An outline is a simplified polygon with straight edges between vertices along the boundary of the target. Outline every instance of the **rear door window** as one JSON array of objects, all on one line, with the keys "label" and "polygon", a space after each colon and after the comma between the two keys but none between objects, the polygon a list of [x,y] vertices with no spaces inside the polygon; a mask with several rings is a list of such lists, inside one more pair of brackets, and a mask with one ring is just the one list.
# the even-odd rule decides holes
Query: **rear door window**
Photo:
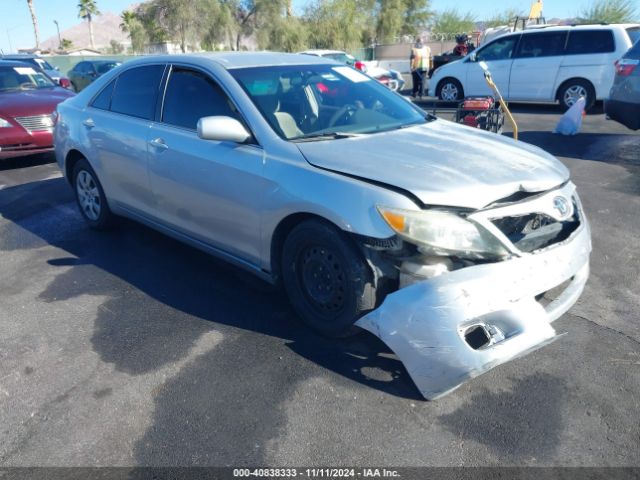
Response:
[{"label": "rear door window", "polygon": [[215,82],[203,73],[186,68],[174,67],[169,78],[165,95],[162,119],[164,123],[188,129],[196,130],[198,119],[208,116],[228,116],[237,118],[232,105],[225,94]]},{"label": "rear door window", "polygon": [[554,56],[563,55],[565,47],[567,32],[546,32],[542,33],[524,34],[519,44],[517,58],[532,58]]},{"label": "rear door window", "polygon": [[603,53],[615,52],[615,44],[612,30],[580,30],[578,31],[570,31],[567,46],[566,54],[573,55]]},{"label": "rear door window", "polygon": [[163,65],[150,65],[133,68],[124,72],[118,77],[114,91],[111,100],[111,111],[136,117],[149,120],[153,119],[155,111],[156,102],[160,84],[165,66]]}]

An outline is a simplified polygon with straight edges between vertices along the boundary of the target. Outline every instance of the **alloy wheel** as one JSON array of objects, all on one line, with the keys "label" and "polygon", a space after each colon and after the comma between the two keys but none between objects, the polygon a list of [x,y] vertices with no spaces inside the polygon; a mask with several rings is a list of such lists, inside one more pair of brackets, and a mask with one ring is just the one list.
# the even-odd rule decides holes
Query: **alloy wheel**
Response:
[{"label": "alloy wheel", "polygon": [[569,107],[573,106],[581,97],[587,98],[588,93],[584,87],[580,85],[575,85],[566,89],[563,100],[566,106]]},{"label": "alloy wheel", "polygon": [[76,180],[76,190],[79,203],[84,214],[92,221],[97,221],[100,216],[101,210],[101,202],[100,195],[97,184],[91,173],[85,170],[81,170],[77,175]]},{"label": "alloy wheel", "polygon": [[458,99],[458,89],[456,85],[452,83],[447,83],[442,86],[441,92],[441,96],[442,100],[449,101],[454,101]]}]

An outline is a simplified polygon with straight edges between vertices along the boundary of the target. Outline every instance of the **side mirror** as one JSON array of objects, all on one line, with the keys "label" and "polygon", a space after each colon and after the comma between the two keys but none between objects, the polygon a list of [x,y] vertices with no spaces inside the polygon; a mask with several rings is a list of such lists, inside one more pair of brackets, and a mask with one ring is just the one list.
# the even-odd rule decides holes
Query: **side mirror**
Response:
[{"label": "side mirror", "polygon": [[476,52],[472,52],[469,57],[469,61],[471,62],[475,62],[477,61],[477,57]]},{"label": "side mirror", "polygon": [[208,116],[199,119],[197,125],[197,132],[199,137],[205,140],[226,141],[230,141],[238,143],[244,143],[252,136],[239,121],[233,118],[226,116]]}]

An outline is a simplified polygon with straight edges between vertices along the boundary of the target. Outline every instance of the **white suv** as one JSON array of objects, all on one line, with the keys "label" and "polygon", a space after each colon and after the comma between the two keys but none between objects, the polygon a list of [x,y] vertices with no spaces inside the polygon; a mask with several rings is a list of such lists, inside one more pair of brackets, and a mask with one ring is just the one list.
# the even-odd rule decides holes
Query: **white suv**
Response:
[{"label": "white suv", "polygon": [[581,96],[585,96],[587,109],[596,101],[606,98],[613,82],[615,61],[622,57],[640,35],[640,24],[617,25],[553,26],[522,31],[499,37],[460,60],[440,67],[434,73],[429,83],[429,94],[445,101],[457,101],[466,96],[490,95],[491,91],[485,82],[484,73],[478,62],[483,61],[487,63],[494,79],[504,98],[513,101],[558,102],[567,109]]}]

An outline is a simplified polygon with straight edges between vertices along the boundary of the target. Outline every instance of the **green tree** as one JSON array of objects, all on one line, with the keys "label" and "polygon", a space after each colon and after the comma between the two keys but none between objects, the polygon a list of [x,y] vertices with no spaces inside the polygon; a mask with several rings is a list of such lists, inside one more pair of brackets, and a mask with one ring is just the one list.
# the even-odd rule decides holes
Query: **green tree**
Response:
[{"label": "green tree", "polygon": [[390,43],[395,41],[400,33],[404,22],[404,16],[406,9],[405,4],[403,0],[380,0],[380,5],[376,31],[378,40],[384,43]]},{"label": "green tree", "polygon": [[462,14],[455,8],[450,8],[435,14],[433,19],[432,30],[432,34],[441,35],[447,37],[452,37],[457,34],[461,33],[470,32],[475,29],[475,18],[470,12]]},{"label": "green tree", "polygon": [[70,39],[62,38],[60,46],[61,49],[65,51],[70,49],[73,48],[73,43]]},{"label": "green tree", "polygon": [[635,0],[595,0],[590,4],[582,8],[578,15],[579,22],[584,24],[603,23],[608,23],[612,24],[619,23],[631,23],[637,21],[639,18],[638,8]]},{"label": "green tree", "polygon": [[122,12],[121,17],[120,29],[127,34],[131,41],[131,49],[133,53],[137,53],[142,52],[147,41],[147,37],[145,29],[141,21],[136,12],[127,10],[127,11]]},{"label": "green tree", "polygon": [[94,42],[94,38],[92,21],[93,17],[99,15],[100,13],[97,7],[95,0],[79,0],[77,7],[79,12],[78,17],[83,19],[87,21],[89,30],[90,40],[90,45],[93,50],[95,47]]},{"label": "green tree", "polygon": [[123,45],[116,40],[112,39],[111,41],[110,39],[110,45],[108,49],[108,53],[111,54],[117,55],[123,53],[124,49]]},{"label": "green tree", "polygon": [[404,21],[402,29],[402,34],[405,35],[415,36],[421,32],[426,26],[433,14],[430,10],[430,4],[429,0],[404,0],[405,4]]},{"label": "green tree", "polygon": [[294,52],[302,50],[306,48],[308,40],[308,31],[306,25],[297,17],[288,15],[285,17],[274,17],[268,26],[263,28],[259,37],[260,46],[266,49],[289,52]]},{"label": "green tree", "polygon": [[39,33],[39,29],[38,22],[35,10],[35,7],[32,0],[27,0],[27,3],[31,17],[34,31],[35,41],[35,48],[39,50],[40,44]]},{"label": "green tree", "polygon": [[[371,11],[361,7],[366,6],[372,2],[353,0],[317,0],[316,2],[308,6],[304,16],[309,34],[309,45],[313,48],[321,48],[349,50],[355,47],[361,47],[364,41],[372,40],[375,33],[375,18],[369,14],[365,13]],[[367,39],[365,36],[372,37]]]},{"label": "green tree", "polygon": [[520,10],[513,8],[509,8],[505,10],[500,12],[495,12],[489,19],[484,22],[486,28],[490,28],[507,25],[513,24],[516,17],[529,16]]}]

